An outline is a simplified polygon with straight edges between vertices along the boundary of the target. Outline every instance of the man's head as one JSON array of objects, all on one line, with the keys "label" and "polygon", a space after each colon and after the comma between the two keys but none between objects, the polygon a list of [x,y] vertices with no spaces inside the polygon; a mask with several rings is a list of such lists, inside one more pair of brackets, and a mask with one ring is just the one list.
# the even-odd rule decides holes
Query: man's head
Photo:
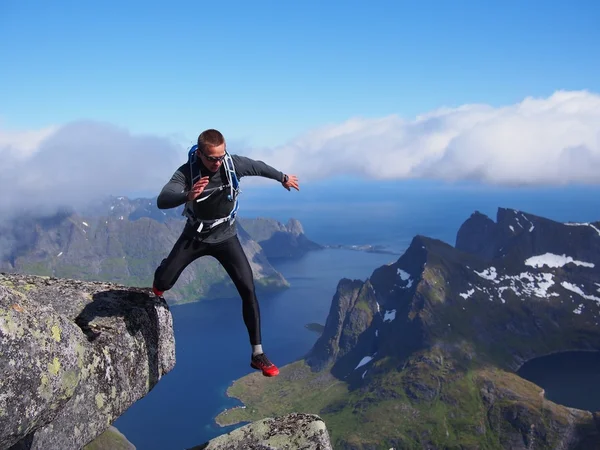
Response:
[{"label": "man's head", "polygon": [[223,162],[226,151],[226,145],[224,137],[218,130],[212,129],[208,129],[201,133],[198,138],[198,143],[197,154],[206,168],[213,172],[218,171]]}]

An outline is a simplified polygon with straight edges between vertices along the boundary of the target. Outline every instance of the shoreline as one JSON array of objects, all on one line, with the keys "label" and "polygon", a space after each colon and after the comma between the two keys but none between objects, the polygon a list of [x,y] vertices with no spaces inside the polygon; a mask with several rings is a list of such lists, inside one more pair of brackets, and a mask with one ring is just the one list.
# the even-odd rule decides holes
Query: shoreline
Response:
[{"label": "shoreline", "polygon": [[238,409],[245,409],[248,407],[239,398],[234,396],[230,394],[229,389],[233,386],[234,380],[227,388],[225,392],[226,397],[235,399],[242,403],[241,405],[238,405],[225,409],[219,413],[213,418],[213,422],[218,426],[222,428],[235,425],[240,422],[233,424],[223,425],[217,420],[219,416],[227,416],[229,413]]}]

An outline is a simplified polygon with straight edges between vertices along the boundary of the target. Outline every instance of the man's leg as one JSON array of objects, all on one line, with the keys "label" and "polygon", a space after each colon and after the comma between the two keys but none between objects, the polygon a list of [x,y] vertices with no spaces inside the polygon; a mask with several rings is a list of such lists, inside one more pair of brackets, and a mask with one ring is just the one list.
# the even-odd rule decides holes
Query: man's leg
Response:
[{"label": "man's leg", "polygon": [[162,295],[163,292],[172,288],[185,268],[196,259],[206,254],[206,245],[198,242],[182,233],[169,254],[160,264],[155,272],[153,286],[154,292],[158,295]]},{"label": "man's leg", "polygon": [[252,270],[237,235],[221,243],[212,246],[208,254],[214,256],[222,265],[232,280],[242,300],[243,319],[248,331],[250,342],[253,348],[251,366],[262,371],[264,376],[275,376],[280,372],[275,365],[270,362],[262,350],[260,314],[260,309],[256,295]]}]

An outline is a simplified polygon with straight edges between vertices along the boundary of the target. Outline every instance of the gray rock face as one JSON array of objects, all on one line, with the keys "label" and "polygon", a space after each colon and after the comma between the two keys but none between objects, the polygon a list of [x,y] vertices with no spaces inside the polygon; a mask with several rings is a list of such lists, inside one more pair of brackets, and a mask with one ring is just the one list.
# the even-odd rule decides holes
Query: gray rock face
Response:
[{"label": "gray rock face", "polygon": [[368,308],[356,308],[362,293],[364,293],[362,280],[341,279],[333,299],[323,332],[306,358],[307,362],[315,372],[323,370],[326,366],[340,357],[351,348],[356,341],[356,337],[366,329],[372,318]]},{"label": "gray rock face", "polygon": [[264,419],[244,426],[224,435],[218,437],[200,446],[195,447],[190,450],[325,450],[332,450],[330,439],[325,424],[318,415],[294,413],[281,417]]},{"label": "gray rock face", "polygon": [[79,449],[99,435],[133,403],[146,395],[175,364],[175,349],[171,314],[165,302],[149,295],[148,289],[138,289],[107,283],[74,281],[33,276],[0,274],[0,408],[0,449]]}]

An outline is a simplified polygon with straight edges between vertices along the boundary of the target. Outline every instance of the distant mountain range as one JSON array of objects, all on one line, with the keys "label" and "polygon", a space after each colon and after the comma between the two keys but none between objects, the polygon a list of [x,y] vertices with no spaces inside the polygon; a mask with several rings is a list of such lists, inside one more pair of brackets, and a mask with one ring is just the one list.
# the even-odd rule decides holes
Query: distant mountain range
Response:
[{"label": "distant mountain range", "polygon": [[[155,198],[129,199],[125,197],[110,197],[81,211],[63,210],[50,217],[38,217],[24,216],[0,223],[0,271],[52,276],[84,280],[108,281],[133,286],[151,286],[155,269],[168,254],[183,228],[185,221],[180,209],[158,210]],[[272,219],[251,219],[241,217],[237,224],[240,240],[252,267],[258,291],[263,292],[275,291],[289,287],[289,282],[270,264],[269,259],[298,258],[308,251],[324,248],[305,236],[302,226],[297,220],[291,219],[284,225]],[[209,297],[236,296],[235,288],[220,265],[211,258],[201,258],[185,269],[175,287],[164,295],[170,303],[190,302]]]},{"label": "distant mountain range", "polygon": [[455,246],[423,236],[415,236],[408,250],[394,263],[376,269],[367,281],[344,279],[339,282],[322,334],[305,358],[282,368],[279,378],[265,380],[253,373],[235,382],[228,392],[249,406],[218,417],[221,425],[294,411],[319,414],[325,421],[337,449],[417,448],[562,449],[600,448],[600,416],[596,413],[564,407],[546,399],[542,388],[521,378],[515,373],[525,361],[551,353],[574,350],[600,351],[600,223],[561,223],[519,211],[500,208],[495,221],[476,211],[458,230]]}]

